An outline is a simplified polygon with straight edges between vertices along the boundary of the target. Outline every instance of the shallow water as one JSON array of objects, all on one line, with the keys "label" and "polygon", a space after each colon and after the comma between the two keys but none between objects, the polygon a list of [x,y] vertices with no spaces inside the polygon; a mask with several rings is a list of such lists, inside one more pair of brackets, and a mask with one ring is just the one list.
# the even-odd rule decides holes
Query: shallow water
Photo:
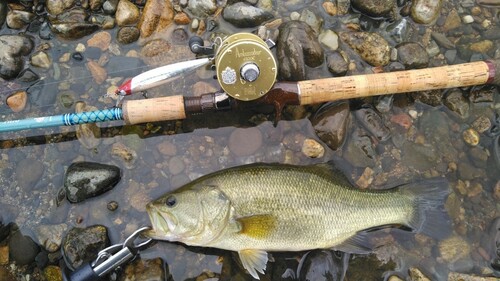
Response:
[{"label": "shallow water", "polygon": [[[379,260],[395,262],[395,268],[373,273],[374,265],[364,268],[351,261],[347,276],[347,280],[360,280],[356,272],[371,273],[374,280],[380,280],[392,273],[405,278],[409,267],[417,267],[434,280],[445,280],[450,271],[489,276],[500,276],[490,266],[494,235],[488,229],[495,218],[499,217],[499,199],[493,196],[500,179],[500,161],[494,157],[499,145],[496,135],[480,134],[479,146],[472,147],[463,142],[463,132],[480,116],[493,120],[500,111],[500,98],[497,93],[493,102],[471,103],[467,117],[461,117],[444,106],[433,107],[412,101],[405,95],[397,96],[390,111],[380,115],[392,134],[389,141],[379,142],[365,130],[352,113],[346,143],[336,152],[323,145],[326,151],[323,157],[312,160],[301,152],[301,142],[307,138],[318,139],[308,118],[317,108],[309,106],[301,117],[293,121],[294,111],[289,109],[285,119],[273,126],[273,115],[251,112],[218,113],[207,116],[193,116],[183,122],[173,121],[126,127],[120,121],[100,124],[101,137],[92,141],[95,146],[84,145],[76,136],[76,128],[52,128],[1,134],[0,181],[0,217],[4,224],[11,222],[17,224],[23,233],[38,241],[37,228],[41,225],[65,224],[70,227],[84,227],[98,224],[106,226],[112,243],[119,243],[138,228],[150,223],[145,211],[145,203],[200,176],[225,168],[254,162],[285,163],[303,165],[333,161],[355,182],[367,171],[366,167],[350,165],[346,158],[363,152],[371,157],[371,188],[384,188],[425,178],[445,176],[450,182],[452,194],[447,205],[454,222],[453,235],[460,238],[451,251],[470,248],[466,254],[455,253],[457,259],[444,257],[438,241],[400,231],[384,232],[379,239],[388,241],[387,246],[375,251]],[[79,40],[49,40],[53,65],[49,70],[34,69],[43,78],[44,86],[40,92],[32,91],[28,107],[20,113],[12,113],[4,103],[0,109],[2,120],[6,120],[72,112],[74,104],[66,108],[58,102],[61,84],[70,84],[76,101],[84,101],[87,105],[102,108],[113,107],[115,100],[103,97],[111,84],[120,84],[128,74],[119,73],[120,69],[107,69],[108,80],[99,85],[94,82],[83,61],[57,62],[64,53],[73,53],[79,43],[85,44],[90,36]],[[72,204],[65,200],[58,206],[57,201],[66,168],[75,161],[88,161],[116,165],[122,169],[122,179],[112,191],[79,204]],[[227,252],[211,249],[190,248],[177,244],[162,242],[143,252],[141,258],[161,257],[166,262],[174,280],[193,278],[205,271],[220,273],[223,268],[218,256],[230,257]],[[180,94],[190,95],[194,83],[201,80],[217,86],[207,69],[148,92],[150,97]],[[231,133],[246,127],[256,128],[262,135],[262,142],[251,156],[236,156],[231,149],[236,146],[230,142]],[[186,48],[186,42],[179,42],[171,53],[159,58],[156,65],[195,58]],[[360,16],[356,13],[337,19],[324,15],[320,1],[309,1],[318,8],[325,19],[323,28],[343,28],[342,19]],[[286,264],[294,270],[302,253],[276,254],[276,264]],[[300,11],[305,7],[279,2],[278,16],[288,18],[292,11]],[[390,117],[416,112],[409,129],[405,129]],[[324,64],[316,69],[309,69],[308,77],[331,77]],[[124,46],[112,42],[122,55],[140,48],[140,42]],[[253,31],[235,28],[220,18],[219,32]],[[356,74],[373,71],[359,57],[351,56],[352,61],[367,68],[358,68]],[[364,150],[352,144],[366,135],[370,145]],[[20,276],[33,274],[33,268],[19,267],[14,272]],[[35,168],[41,174],[32,182],[23,182]],[[173,153],[165,154],[159,149],[166,143],[175,148]],[[111,201],[118,201],[119,208],[112,213],[106,206]],[[272,276],[282,276],[285,271],[276,266]],[[462,8],[448,1],[443,9]],[[0,34],[18,34],[4,26]],[[29,86],[13,80],[13,89]],[[134,155],[130,161],[122,157],[124,151]],[[115,39],[116,28],[108,31]],[[46,42],[37,38],[36,47]],[[110,57],[117,56],[112,51],[105,53]],[[140,94],[130,98],[143,98]]]}]

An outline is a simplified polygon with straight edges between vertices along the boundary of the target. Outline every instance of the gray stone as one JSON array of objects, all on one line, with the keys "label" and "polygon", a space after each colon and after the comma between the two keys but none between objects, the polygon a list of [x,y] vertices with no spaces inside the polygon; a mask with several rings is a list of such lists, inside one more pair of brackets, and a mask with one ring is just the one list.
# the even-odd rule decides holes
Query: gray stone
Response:
[{"label": "gray stone", "polygon": [[115,166],[91,162],[77,162],[70,165],[66,172],[64,180],[64,185],[67,197],[70,202],[75,203],[83,201],[88,198],[97,196],[110,190],[118,183],[121,177],[121,172],[119,168]]},{"label": "gray stone", "polygon": [[432,32],[431,35],[432,37],[436,42],[439,46],[448,49],[453,49],[455,48],[455,44],[448,39],[444,34],[437,32]]},{"label": "gray stone", "polygon": [[47,53],[43,51],[39,51],[32,55],[30,61],[32,66],[43,68],[47,69],[51,67],[52,61],[48,54]]},{"label": "gray stone", "polygon": [[316,33],[319,34],[322,26],[323,24],[323,18],[319,16],[319,14],[317,10],[312,8],[306,8],[305,10],[304,8],[300,14],[299,20],[304,22],[311,26]]},{"label": "gray stone", "polygon": [[34,46],[33,40],[26,36],[18,35],[0,35],[0,77],[7,79],[11,79],[16,77],[21,71],[24,67],[24,59],[21,57],[28,55],[32,50]]},{"label": "gray stone", "polygon": [[418,69],[427,67],[429,63],[429,59],[428,55],[426,51],[420,44],[412,42],[407,42],[401,44],[397,46],[398,54],[398,58],[400,62],[404,65],[406,69]]},{"label": "gray stone", "polygon": [[26,190],[32,190],[35,185],[41,178],[44,172],[44,167],[41,161],[37,160],[39,159],[24,158],[17,164],[15,173],[15,177],[20,187]]},{"label": "gray stone", "polygon": [[37,231],[38,240],[40,244],[44,247],[44,249],[51,253],[55,252],[60,249],[62,242],[63,237],[68,227],[66,224],[59,224],[57,225],[42,225],[38,226]]},{"label": "gray stone", "polygon": [[343,76],[347,73],[349,65],[349,63],[346,59],[340,52],[337,51],[332,53],[327,56],[327,66],[329,71],[335,76]]},{"label": "gray stone", "polygon": [[261,9],[257,7],[252,6],[243,2],[239,2],[232,5],[226,7],[223,12],[223,18],[235,26],[240,28],[255,27],[270,19],[275,18],[272,14]]},{"label": "gray stone", "polygon": [[459,89],[452,89],[450,93],[448,93],[444,101],[444,105],[446,105],[449,109],[457,114],[461,117],[464,118],[468,117],[469,113],[469,107],[470,107],[468,102]]},{"label": "gray stone", "polygon": [[290,81],[298,81],[306,79],[306,70],[305,66],[316,67],[322,64],[324,60],[323,50],[319,42],[315,33],[310,26],[303,22],[299,21],[290,21],[281,25],[279,29],[279,34],[277,46],[277,56],[279,64],[279,74],[282,79]]}]

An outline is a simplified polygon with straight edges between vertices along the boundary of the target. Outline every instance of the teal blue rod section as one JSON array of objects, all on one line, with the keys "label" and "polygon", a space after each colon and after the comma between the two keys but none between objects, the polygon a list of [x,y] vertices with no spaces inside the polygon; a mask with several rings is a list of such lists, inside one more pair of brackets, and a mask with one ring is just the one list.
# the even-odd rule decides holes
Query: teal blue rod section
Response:
[{"label": "teal blue rod section", "polygon": [[119,108],[111,108],[113,109],[108,109],[77,113],[71,113],[59,115],[31,118],[19,120],[15,120],[0,122],[0,132],[9,132],[22,130],[60,126],[70,126],[82,124],[104,122],[118,120],[123,120],[122,110]]}]

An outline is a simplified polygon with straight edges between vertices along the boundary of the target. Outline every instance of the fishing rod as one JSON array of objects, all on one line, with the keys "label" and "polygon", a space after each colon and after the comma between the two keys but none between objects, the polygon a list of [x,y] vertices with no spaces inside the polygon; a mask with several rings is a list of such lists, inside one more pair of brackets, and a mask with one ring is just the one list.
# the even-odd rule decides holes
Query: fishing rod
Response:
[{"label": "fishing rod", "polygon": [[[127,81],[113,93],[118,96],[117,106],[109,109],[0,122],[0,132],[5,132],[57,126],[66,126],[120,120],[124,120],[126,124],[138,124],[152,122],[184,119],[191,114],[231,110],[241,106],[266,104],[274,106],[277,120],[281,119],[281,111],[285,105],[307,105],[340,100],[373,96],[489,84],[500,84],[500,60],[480,61],[422,69],[318,79],[295,82],[277,82],[277,63],[271,51],[275,44],[270,40],[265,41],[252,33],[236,33],[223,39],[218,38],[209,46],[204,46],[202,38],[193,37],[188,44],[194,53],[210,56],[164,66],[147,71]],[[179,95],[139,100],[123,100],[126,96],[149,89],[168,82],[185,73],[210,64],[214,65],[217,79],[222,90],[218,92],[204,94],[198,97],[186,97]]]}]

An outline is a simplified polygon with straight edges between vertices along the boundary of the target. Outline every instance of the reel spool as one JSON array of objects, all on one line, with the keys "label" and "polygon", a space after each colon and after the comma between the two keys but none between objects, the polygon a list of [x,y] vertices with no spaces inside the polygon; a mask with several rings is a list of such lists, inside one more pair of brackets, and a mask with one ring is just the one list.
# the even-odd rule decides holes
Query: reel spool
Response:
[{"label": "reel spool", "polygon": [[272,54],[268,45],[256,35],[249,33],[237,33],[224,39],[217,49],[215,56],[215,62],[217,78],[223,90],[230,96],[238,100],[249,101],[257,99],[265,95],[272,87],[276,81],[277,73],[277,63]]}]

